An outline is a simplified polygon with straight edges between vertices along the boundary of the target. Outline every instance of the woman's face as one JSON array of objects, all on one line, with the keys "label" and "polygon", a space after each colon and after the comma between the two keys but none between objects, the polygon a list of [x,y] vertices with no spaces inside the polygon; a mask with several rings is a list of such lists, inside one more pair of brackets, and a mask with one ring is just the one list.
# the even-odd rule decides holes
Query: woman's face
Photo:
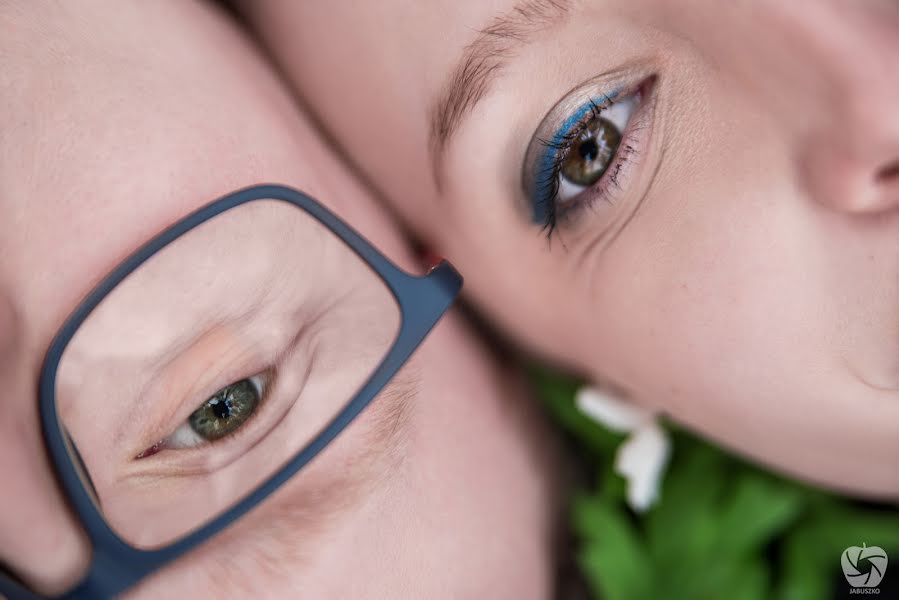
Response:
[{"label": "woman's face", "polygon": [[[38,4],[0,10],[0,93],[5,109],[0,116],[0,367],[0,468],[7,493],[0,494],[0,565],[45,594],[59,593],[75,583],[90,559],[88,545],[56,485],[40,436],[36,382],[47,346],[68,314],[103,276],[156,233],[222,194],[259,182],[276,181],[305,190],[356,228],[395,262],[415,272],[416,263],[394,225],[315,134],[286,91],[230,21],[201,4],[169,2],[106,5],[100,2],[76,10]],[[296,476],[227,531],[142,583],[132,597],[439,597],[447,592],[544,597],[551,584],[552,488],[545,432],[521,398],[520,382],[501,370],[454,314],[449,314],[368,409]],[[373,315],[371,279],[334,257],[332,249],[286,226],[293,217],[262,207],[258,214],[217,221],[213,238],[188,234],[190,243],[140,271],[139,285],[122,284],[109,298],[130,309],[119,314],[102,306],[79,331],[60,368],[60,414],[81,449],[101,498],[112,488],[127,502],[106,502],[103,508],[129,526],[141,526],[135,517],[158,518],[153,493],[165,490],[164,517],[175,519],[170,503],[178,498],[178,517],[196,508],[219,511],[215,494],[254,476],[253,469],[272,469],[263,452],[303,436],[302,403],[288,403],[277,420],[263,412],[246,426],[269,423],[265,438],[206,445],[184,426],[196,405],[171,408],[171,398],[216,387],[224,359],[242,360],[240,331],[253,330],[264,343],[279,344],[307,307],[319,317],[311,327],[317,361],[303,389],[315,386],[316,374],[341,361],[337,383],[345,383],[355,363],[326,349],[347,350],[346,337],[379,338],[383,323],[395,323],[396,311]],[[153,436],[133,433],[157,411],[122,410],[122,392],[138,379],[169,393],[153,396],[174,415]],[[185,350],[156,371],[135,359],[134,349],[156,344]],[[227,277],[197,282],[184,273],[203,266],[198,255],[230,261]],[[249,327],[244,303],[261,297],[263,327]],[[291,369],[281,369],[272,390],[284,389]],[[329,302],[336,296],[361,300],[360,306]],[[145,532],[136,527],[124,534],[141,542]],[[170,524],[178,536],[194,522]],[[368,357],[369,343],[352,360]],[[128,379],[110,387],[108,376]],[[335,339],[350,323],[352,334]],[[164,448],[149,446],[165,437]]]},{"label": "woman's face", "polygon": [[253,3],[246,10],[304,97],[343,149],[411,224],[461,269],[472,298],[518,339],[575,368],[624,388],[633,401],[658,409],[740,451],[814,481],[867,494],[899,497],[899,209],[899,6],[894,2],[721,2],[495,0],[426,2]]}]

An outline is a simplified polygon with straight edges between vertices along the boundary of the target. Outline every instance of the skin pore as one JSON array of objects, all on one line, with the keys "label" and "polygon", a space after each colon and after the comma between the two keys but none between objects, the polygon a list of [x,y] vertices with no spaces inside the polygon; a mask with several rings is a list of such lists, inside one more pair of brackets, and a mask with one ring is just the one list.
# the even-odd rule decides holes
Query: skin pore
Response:
[{"label": "skin pore", "polygon": [[[73,6],[44,3],[6,4],[0,12],[0,92],[5,108],[0,117],[0,370],[5,383],[0,409],[0,470],[11,493],[0,496],[0,563],[42,594],[59,594],[77,581],[89,559],[87,543],[56,485],[38,428],[36,383],[46,347],[66,317],[98,280],[150,237],[197,208],[233,190],[261,182],[279,182],[306,191],[349,222],[408,272],[420,270],[395,227],[316,135],[287,92],[232,23],[205,4],[191,2],[115,3],[98,0]],[[454,312],[441,321],[411,361],[373,404],[299,475],[232,528],[140,584],[128,597],[295,597],[300,589],[305,597],[439,597],[451,590],[460,597],[546,597],[551,587],[553,490],[550,447],[541,425],[522,400],[520,380],[499,367]],[[159,434],[132,435],[127,414],[97,412],[129,443],[105,463],[106,438],[85,461],[109,469],[168,469],[181,463],[184,449],[172,448],[138,459],[138,454],[178,427],[223,381],[214,380],[169,418],[159,417]],[[109,338],[98,319],[76,358],[82,365],[99,364],[114,342],[148,341],[140,336]],[[230,336],[198,329],[187,355],[202,361],[208,352],[221,352]],[[72,406],[103,392],[104,370],[93,371],[94,381],[73,366],[86,387],[72,387]],[[72,434],[89,441],[88,423]],[[177,368],[192,372],[193,360],[183,359]],[[278,274],[289,273],[290,261],[281,260]],[[219,446],[192,449],[209,455]],[[153,333],[167,332],[161,319]],[[232,379],[253,375],[251,367]],[[295,268],[310,267],[297,257]]]},{"label": "skin pore", "polygon": [[[376,2],[286,3],[273,0],[242,4],[243,12],[311,109],[346,155],[418,234],[461,268],[470,298],[496,322],[529,347],[600,382],[611,382],[634,402],[662,412],[727,446],[786,473],[851,493],[893,499],[899,497],[899,226],[899,81],[894,72],[899,49],[899,8],[893,1],[720,3],[707,0],[673,3],[657,0]],[[603,148],[617,150],[598,176],[583,161],[602,161]],[[574,158],[564,179],[557,159]]]}]

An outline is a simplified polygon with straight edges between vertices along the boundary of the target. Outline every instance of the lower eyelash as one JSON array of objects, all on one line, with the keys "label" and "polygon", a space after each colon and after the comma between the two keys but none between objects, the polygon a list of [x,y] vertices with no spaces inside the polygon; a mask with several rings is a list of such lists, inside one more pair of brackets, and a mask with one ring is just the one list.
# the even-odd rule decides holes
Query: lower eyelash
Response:
[{"label": "lower eyelash", "polygon": [[569,218],[577,212],[587,209],[602,201],[612,203],[610,185],[620,189],[618,177],[622,168],[630,156],[638,152],[628,139],[624,139],[617,151],[613,162],[601,177],[591,188],[595,191],[582,200],[575,201],[562,208],[556,207],[556,197],[558,186],[558,179],[561,169],[562,161],[558,161],[554,167],[555,171],[555,193],[548,199],[549,208],[547,221],[542,228],[548,238],[551,238],[560,219]]},{"label": "lower eyelash", "polygon": [[613,104],[617,94],[610,96],[604,96],[600,104],[596,104],[593,100],[589,100],[589,110],[586,116],[582,117],[579,123],[566,133],[551,140],[541,139],[536,140],[546,148],[555,150],[552,163],[536,173],[535,180],[545,182],[544,187],[539,193],[540,198],[535,202],[546,216],[541,231],[547,232],[547,236],[551,237],[556,225],[556,199],[558,195],[559,179],[562,165],[571,148],[571,143],[577,139],[591,120],[598,117]]},{"label": "lower eyelash", "polygon": [[[582,193],[586,198],[568,203],[563,207],[557,206],[558,189],[562,166],[571,148],[570,143],[578,137],[591,119],[601,114],[612,104],[612,100],[600,107],[591,102],[592,109],[590,116],[558,140],[546,141],[542,139],[538,141],[548,148],[556,149],[552,164],[542,172],[537,173],[536,180],[547,181],[547,186],[537,204],[542,205],[546,215],[541,231],[545,232],[546,237],[551,239],[560,219],[570,217],[576,212],[590,207],[600,200],[612,203],[610,186],[620,188],[618,178],[624,165],[632,155],[637,154],[635,135],[644,127],[634,122],[628,124],[615,154],[613,162],[606,170],[599,180]],[[646,101],[644,97],[640,102]]]}]

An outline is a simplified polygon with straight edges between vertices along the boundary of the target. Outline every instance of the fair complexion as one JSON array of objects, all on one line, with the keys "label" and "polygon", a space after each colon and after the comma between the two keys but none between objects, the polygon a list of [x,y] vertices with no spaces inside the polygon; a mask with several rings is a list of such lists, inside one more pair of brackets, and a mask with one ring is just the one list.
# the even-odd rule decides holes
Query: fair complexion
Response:
[{"label": "fair complexion", "polygon": [[[29,3],[0,10],[0,92],[5,108],[0,118],[0,370],[5,383],[0,408],[0,467],[7,492],[0,497],[0,563],[41,593],[59,594],[79,579],[89,559],[87,544],[54,479],[38,426],[36,383],[44,352],[63,320],[100,278],[154,234],[216,197],[251,184],[273,180],[305,190],[359,229],[370,241],[407,270],[420,270],[396,229],[322,142],[281,85],[232,23],[205,5],[180,2],[126,3],[96,2],[77,6]],[[455,314],[440,323],[392,385],[313,463],[235,526],[142,583],[129,597],[350,598],[548,596],[551,584],[551,486],[544,432],[521,398],[517,380],[499,368]],[[170,447],[138,459],[141,449],[169,436],[196,406],[187,408],[149,434],[131,437],[127,410],[109,423],[123,423],[130,452],[113,454],[102,438],[91,456],[101,496],[117,474],[152,468],[164,474],[183,465],[179,447]],[[131,338],[107,336],[98,317],[72,359],[105,373],[95,360]],[[153,333],[196,336],[203,314],[173,329],[154,303],[143,314],[160,322]],[[63,416],[90,447],[91,421],[77,426],[78,410]],[[74,403],[105,391],[92,380],[92,387],[72,388]],[[222,345],[196,342],[186,346],[218,352]],[[191,372],[191,361],[179,360],[175,371]],[[290,274],[290,261],[281,261],[276,275]],[[85,371],[74,361],[70,371],[84,380]],[[102,468],[122,467],[104,480]],[[297,258],[296,269],[312,268]],[[241,460],[257,460],[250,450]]]},{"label": "fair complexion", "polygon": [[244,12],[311,108],[349,158],[418,233],[461,268],[473,302],[530,348],[602,382],[611,382],[634,402],[664,413],[725,445],[794,476],[856,494],[899,498],[899,245],[899,7],[893,2],[667,2],[662,0],[377,2],[288,3],[271,0],[244,4]]}]

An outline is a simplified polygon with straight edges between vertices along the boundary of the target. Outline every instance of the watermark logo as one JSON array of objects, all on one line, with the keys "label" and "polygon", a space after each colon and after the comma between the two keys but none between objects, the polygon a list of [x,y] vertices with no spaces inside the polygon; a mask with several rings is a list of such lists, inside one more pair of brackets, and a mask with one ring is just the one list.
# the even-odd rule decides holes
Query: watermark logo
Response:
[{"label": "watermark logo", "polygon": [[842,569],[848,583],[853,588],[849,593],[856,594],[879,594],[880,591],[878,587],[884,576],[888,565],[888,558],[886,553],[882,548],[874,546],[869,548],[864,543],[862,547],[852,546],[844,550],[841,556],[841,563]]}]

